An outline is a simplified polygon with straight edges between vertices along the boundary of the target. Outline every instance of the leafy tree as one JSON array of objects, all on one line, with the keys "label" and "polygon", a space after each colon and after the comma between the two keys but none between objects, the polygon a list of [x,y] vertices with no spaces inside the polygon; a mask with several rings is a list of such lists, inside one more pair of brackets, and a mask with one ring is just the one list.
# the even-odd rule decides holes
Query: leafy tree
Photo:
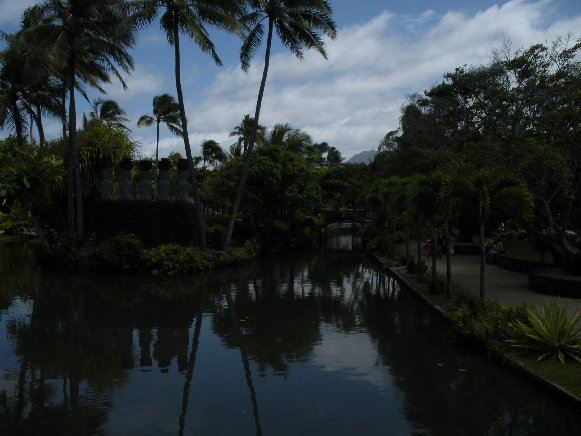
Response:
[{"label": "leafy tree", "polygon": [[166,35],[169,44],[174,47],[175,77],[181,124],[185,148],[196,207],[196,215],[202,251],[206,249],[206,233],[194,163],[189,140],[188,128],[181,82],[180,31],[193,39],[196,45],[205,53],[209,53],[217,64],[221,66],[221,61],[209,36],[205,23],[211,24],[220,28],[234,32],[240,32],[241,27],[236,17],[239,12],[240,5],[238,1],[214,0],[209,2],[200,0],[183,1],[167,0],[131,0],[124,3],[130,11],[138,13],[138,19],[141,24],[148,24],[157,18],[160,10],[164,11],[160,19],[160,24]]},{"label": "leafy tree", "polygon": [[242,69],[247,72],[250,67],[250,61],[261,43],[264,35],[264,27],[263,22],[267,21],[267,38],[264,67],[258,95],[254,119],[254,124],[247,151],[244,167],[233,204],[227,231],[224,239],[223,248],[226,249],[230,244],[238,210],[247,179],[253,149],[258,129],[261,105],[268,73],[273,33],[275,29],[283,44],[291,50],[299,59],[303,57],[303,50],[313,48],[326,58],[323,39],[320,32],[334,38],[336,34],[335,25],[331,17],[332,11],[329,2],[322,0],[249,0],[248,4],[250,11],[242,17],[242,21],[248,25],[250,29],[242,45],[240,56]]}]

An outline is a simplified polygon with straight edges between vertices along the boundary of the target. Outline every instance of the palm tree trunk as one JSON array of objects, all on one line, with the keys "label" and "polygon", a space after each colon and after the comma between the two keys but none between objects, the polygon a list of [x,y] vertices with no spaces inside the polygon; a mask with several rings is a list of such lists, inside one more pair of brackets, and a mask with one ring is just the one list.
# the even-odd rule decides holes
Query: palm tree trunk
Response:
[{"label": "palm tree trunk", "polygon": [[480,298],[483,305],[485,308],[485,267],[486,269],[485,263],[486,257],[485,248],[484,233],[485,235],[484,228],[484,221],[481,217],[480,222],[480,255],[481,259],[480,272]]},{"label": "palm tree trunk", "polygon": [[205,226],[202,214],[202,206],[199,193],[197,181],[189,139],[187,127],[187,122],[181,85],[180,62],[179,30],[177,26],[177,20],[175,20],[174,30],[175,68],[176,87],[182,125],[182,129],[185,148],[188,165],[193,192],[195,204],[196,221],[198,226],[199,242],[201,250],[205,251],[207,247]]},{"label": "palm tree trunk", "polygon": [[257,101],[252,132],[249,142],[242,174],[241,178],[232,207],[232,209],[227,231],[223,244],[224,252],[230,245],[236,219],[236,217],[248,174],[258,127],[260,112],[269,66],[269,60],[272,42],[273,26],[273,21],[269,18],[268,33],[263,73],[258,96]]},{"label": "palm tree trunk", "polygon": [[446,233],[445,237],[446,245],[445,243],[446,249],[446,298],[450,299],[451,293],[451,264],[450,241],[450,236],[448,227],[446,224]]},{"label": "palm tree trunk", "polygon": [[40,146],[44,146],[46,141],[43,127],[42,118],[42,112],[41,107],[37,104],[36,110],[36,114],[35,121],[36,123],[39,136],[39,144]]},{"label": "palm tree trunk", "polygon": [[[83,205],[80,166],[80,160],[76,124],[75,87],[75,59],[73,54],[70,59],[69,72],[69,147],[71,155],[72,165],[72,173],[74,186],[75,202],[73,213],[76,218],[75,222],[76,226],[76,236],[79,241],[83,241],[84,235],[84,226]],[[71,199],[69,199],[69,207],[71,203]]]},{"label": "palm tree trunk", "polygon": [[155,185],[157,189],[158,179],[158,167],[159,163],[158,156],[159,145],[160,125],[160,120],[158,116],[156,130],[157,133],[156,150],[155,164],[154,175]]}]

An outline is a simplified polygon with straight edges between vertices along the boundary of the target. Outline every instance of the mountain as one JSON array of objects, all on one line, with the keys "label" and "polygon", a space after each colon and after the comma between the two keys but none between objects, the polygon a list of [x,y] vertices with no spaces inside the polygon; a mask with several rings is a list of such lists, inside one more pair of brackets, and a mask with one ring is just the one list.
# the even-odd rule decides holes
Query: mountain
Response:
[{"label": "mountain", "polygon": [[357,154],[351,157],[347,162],[348,163],[356,164],[359,163],[363,163],[367,164],[371,163],[374,159],[376,154],[377,154],[377,151],[372,150],[370,151],[365,151]]}]

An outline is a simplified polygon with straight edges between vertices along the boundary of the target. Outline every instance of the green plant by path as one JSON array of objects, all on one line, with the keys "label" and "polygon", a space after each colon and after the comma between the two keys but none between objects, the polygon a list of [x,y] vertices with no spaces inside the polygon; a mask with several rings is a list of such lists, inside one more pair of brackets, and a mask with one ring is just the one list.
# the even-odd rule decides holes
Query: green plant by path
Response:
[{"label": "green plant by path", "polygon": [[541,311],[535,306],[527,309],[527,322],[515,321],[516,338],[507,340],[513,347],[540,353],[536,361],[541,361],[550,357],[557,357],[561,363],[565,364],[565,357],[569,356],[581,364],[581,327],[577,327],[577,323],[581,315],[576,310],[571,319],[567,320],[566,305],[562,308],[558,301],[551,301],[550,305],[544,300]]}]

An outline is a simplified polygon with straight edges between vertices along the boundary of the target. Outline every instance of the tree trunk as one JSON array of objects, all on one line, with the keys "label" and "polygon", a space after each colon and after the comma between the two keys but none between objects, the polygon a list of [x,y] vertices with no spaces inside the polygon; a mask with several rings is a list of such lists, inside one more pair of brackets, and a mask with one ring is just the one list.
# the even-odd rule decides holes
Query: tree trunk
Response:
[{"label": "tree trunk", "polygon": [[200,247],[202,251],[206,250],[207,246],[205,225],[202,214],[202,207],[192,155],[187,128],[187,122],[181,84],[179,30],[177,26],[177,21],[175,21],[174,29],[175,67],[175,71],[176,87],[182,125],[183,136],[190,177],[193,190],[195,206],[196,219],[198,227],[199,241]]},{"label": "tree trunk", "polygon": [[223,244],[224,252],[230,245],[239,206],[247,178],[258,127],[261,105],[268,73],[270,53],[271,49],[273,29],[273,21],[269,18],[268,29],[268,34],[263,73],[258,96],[257,101],[252,132],[249,142],[244,165],[243,170],[232,208],[231,214],[226,235]]},{"label": "tree trunk", "polygon": [[[75,59],[73,54],[70,59],[69,72],[69,147],[71,155],[75,198],[73,211],[76,226],[75,233],[78,241],[82,242],[84,238],[84,222],[83,209],[82,192],[80,168],[80,160],[77,133],[76,125],[75,88]],[[70,199],[69,204],[70,207]]]},{"label": "tree trunk", "polygon": [[451,263],[450,246],[451,240],[449,232],[448,226],[446,226],[446,233],[445,237],[446,245],[445,243],[446,251],[446,298],[450,299],[451,295]]},{"label": "tree trunk", "polygon": [[483,306],[486,307],[485,300],[485,273],[486,265],[485,267],[486,255],[485,251],[484,228],[484,221],[481,217],[480,222],[480,255],[481,259],[480,272],[480,298]]},{"label": "tree trunk", "polygon": [[160,120],[158,117],[157,121],[156,130],[156,138],[157,136],[156,145],[156,149],[155,164],[154,175],[155,185],[157,189],[158,180],[158,176],[159,170],[158,171],[159,163],[159,152],[158,154],[159,147],[160,125]]}]

